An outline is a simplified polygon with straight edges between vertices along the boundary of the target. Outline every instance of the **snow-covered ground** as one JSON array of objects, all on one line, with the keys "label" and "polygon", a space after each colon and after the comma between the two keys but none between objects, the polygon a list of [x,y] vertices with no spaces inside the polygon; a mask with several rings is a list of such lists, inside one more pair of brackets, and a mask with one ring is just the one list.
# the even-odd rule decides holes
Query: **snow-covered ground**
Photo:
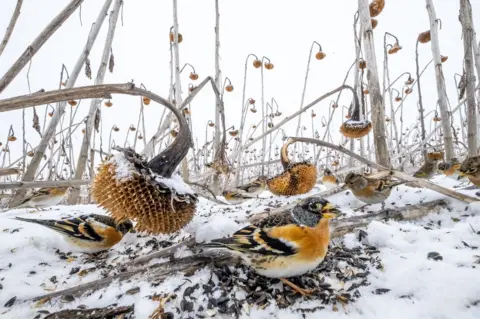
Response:
[{"label": "snow-covered ground", "polygon": [[[266,191],[261,196],[238,205],[219,205],[200,198],[196,217],[183,231],[172,236],[147,236],[139,234],[127,234],[122,241],[105,254],[95,258],[72,250],[58,234],[41,226],[14,220],[14,215],[29,218],[58,218],[89,213],[106,213],[95,205],[57,206],[45,211],[31,213],[30,209],[17,209],[0,213],[0,318],[43,318],[47,312],[76,308],[81,305],[91,308],[112,305],[135,305],[135,319],[146,319],[158,306],[158,302],[150,299],[155,294],[167,295],[174,292],[178,296],[185,296],[186,290],[190,289],[187,299],[194,304],[192,312],[180,312],[176,309],[186,309],[180,297],[166,303],[165,310],[173,313],[175,318],[230,317],[208,308],[208,299],[201,289],[192,289],[197,284],[204,288],[211,280],[218,281],[208,266],[191,275],[176,274],[161,283],[144,282],[141,275],[121,284],[115,283],[104,289],[70,301],[56,299],[40,304],[23,300],[85,283],[113,274],[119,266],[175,242],[179,242],[193,236],[202,241],[231,234],[245,224],[248,217],[267,208],[272,209],[308,195],[279,198]],[[369,285],[358,287],[359,298],[344,306],[324,305],[314,298],[302,297],[291,306],[283,309],[273,301],[261,307],[243,307],[240,318],[389,318],[480,319],[480,250],[480,204],[469,205],[449,199],[451,209],[447,209],[414,222],[373,222],[366,229],[368,243],[360,243],[355,234],[346,235],[342,241],[348,249],[368,244],[377,247],[380,252],[376,255],[384,267],[369,267],[367,278]],[[444,196],[429,190],[399,186],[389,198],[386,207],[396,207],[434,200]],[[343,192],[328,198],[350,216],[364,213],[353,210],[363,205],[348,192]],[[439,175],[433,182],[452,188],[457,183]],[[239,288],[232,292],[239,301],[247,295]],[[436,260],[426,257],[433,251],[442,256]],[[375,205],[367,210],[378,211],[381,205]],[[178,256],[190,255],[189,251],[182,251]],[[474,196],[475,190],[461,191]],[[334,279],[324,278],[333,284]],[[304,309],[314,309],[311,313]]]}]

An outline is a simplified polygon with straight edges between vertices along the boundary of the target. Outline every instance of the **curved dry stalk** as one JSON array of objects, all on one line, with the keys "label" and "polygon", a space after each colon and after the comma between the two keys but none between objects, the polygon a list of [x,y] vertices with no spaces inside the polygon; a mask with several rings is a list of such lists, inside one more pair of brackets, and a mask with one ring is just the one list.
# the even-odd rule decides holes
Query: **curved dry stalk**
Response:
[{"label": "curved dry stalk", "polygon": [[254,144],[260,140],[265,136],[279,129],[285,124],[291,120],[320,102],[325,99],[332,95],[345,89],[349,90],[353,93],[355,98],[356,96],[352,87],[345,84],[331,91],[324,94],[304,107],[300,110],[288,116],[272,128],[268,130],[263,134],[255,138],[251,141],[242,146],[235,154],[234,152],[233,158],[238,155],[238,152],[241,152],[250,147]]},{"label": "curved dry stalk", "polygon": [[[305,74],[303,90],[302,92],[300,105],[299,110],[300,108],[301,110],[304,105],[304,101],[307,85],[309,72],[313,49],[315,45],[319,45],[318,46],[321,52],[322,51],[322,47],[321,46],[317,41],[313,41],[310,48],[308,60]],[[301,113],[298,117],[298,121],[295,135],[298,136],[300,131],[301,123]],[[294,150],[294,157],[296,153],[296,147]]]}]

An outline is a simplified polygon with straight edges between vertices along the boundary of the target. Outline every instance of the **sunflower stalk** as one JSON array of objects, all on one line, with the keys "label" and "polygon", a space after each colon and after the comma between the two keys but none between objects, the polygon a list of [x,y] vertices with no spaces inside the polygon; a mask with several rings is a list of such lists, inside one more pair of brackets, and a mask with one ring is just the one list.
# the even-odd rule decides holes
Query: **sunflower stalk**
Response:
[{"label": "sunflower stalk", "polygon": [[367,66],[367,74],[371,112],[371,119],[373,130],[375,153],[377,163],[390,168],[390,158],[388,150],[386,138],[385,121],[384,101],[382,97],[379,80],[372,27],[368,0],[358,0],[360,22],[362,27],[363,45],[363,49]]},{"label": "sunflower stalk", "polygon": [[[215,0],[215,86],[218,91],[222,90],[221,89],[221,85],[222,79],[221,80],[220,59],[220,24],[219,1]],[[224,111],[221,105],[221,103],[217,98],[215,106],[215,127],[214,142],[215,160],[219,160],[224,157],[225,149],[225,138],[226,132],[224,129],[223,134],[224,138],[223,139],[222,145],[220,145],[221,141],[220,140],[221,136],[220,127],[220,116],[222,112],[224,118]],[[216,173],[213,178],[213,191],[218,194],[220,188],[219,173]],[[223,121],[223,126],[225,129],[225,124]]]},{"label": "sunflower stalk", "polygon": [[441,59],[439,43],[438,28],[439,19],[437,19],[435,10],[432,0],[426,0],[426,6],[430,21],[431,49],[434,61],[436,78],[436,83],[438,98],[439,109],[440,109],[441,124],[443,131],[443,138],[445,146],[445,160],[448,161],[455,157],[453,147],[453,138],[451,126],[451,116],[448,110],[446,88]]},{"label": "sunflower stalk", "polygon": [[[75,172],[74,179],[81,179],[85,169],[88,157],[88,153],[97,111],[101,106],[101,99],[92,99],[87,117],[87,121],[80,152],[78,156],[77,164]],[[110,13],[109,24],[101,61],[95,80],[95,84],[103,84],[110,54],[121,5],[122,5],[123,0],[116,0]],[[69,204],[76,204],[79,194],[79,189],[75,189],[71,192],[68,200]]]},{"label": "sunflower stalk", "polygon": [[473,156],[477,155],[477,117],[479,113],[477,107],[475,99],[475,80],[473,54],[473,36],[474,34],[472,16],[472,9],[469,0],[460,0],[460,20],[462,27],[462,33],[464,48],[464,64],[466,87],[467,123],[467,132],[468,154],[469,156]]}]

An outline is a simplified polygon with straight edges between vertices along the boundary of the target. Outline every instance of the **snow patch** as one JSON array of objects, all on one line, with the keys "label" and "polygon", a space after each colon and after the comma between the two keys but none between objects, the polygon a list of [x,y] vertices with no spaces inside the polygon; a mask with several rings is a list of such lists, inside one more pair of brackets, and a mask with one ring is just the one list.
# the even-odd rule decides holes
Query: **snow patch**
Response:
[{"label": "snow patch", "polygon": [[178,175],[174,174],[171,178],[165,178],[160,176],[155,179],[158,182],[163,184],[171,189],[175,190],[176,194],[187,195],[195,195],[195,193],[189,185],[184,182],[182,178]]}]

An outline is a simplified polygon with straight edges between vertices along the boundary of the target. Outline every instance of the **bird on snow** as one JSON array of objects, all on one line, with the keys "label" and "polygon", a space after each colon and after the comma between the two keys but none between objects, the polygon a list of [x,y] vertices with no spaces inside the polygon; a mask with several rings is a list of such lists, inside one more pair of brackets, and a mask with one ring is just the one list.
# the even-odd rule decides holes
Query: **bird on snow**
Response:
[{"label": "bird on snow", "polygon": [[301,275],[316,268],[322,262],[326,256],[330,239],[329,220],[336,217],[341,212],[325,199],[318,197],[312,197],[302,201],[293,208],[290,215],[272,215],[254,224],[245,227],[234,233],[231,237],[215,239],[200,246],[204,248],[225,249],[239,256],[259,274],[266,277],[278,278],[297,292],[303,295],[311,295],[312,291],[300,288],[285,278]]},{"label": "bird on snow", "polygon": [[71,188],[68,186],[64,187],[49,187],[41,188],[33,192],[18,203],[10,206],[10,208],[19,208],[30,207],[38,209],[53,206],[59,204],[67,192]]},{"label": "bird on snow", "polygon": [[31,219],[16,217],[17,220],[41,225],[60,233],[70,245],[74,246],[87,253],[92,253],[107,250],[119,242],[125,234],[133,230],[133,223],[129,220],[124,220],[120,222],[116,222],[113,217],[97,214],[91,214],[77,217],[60,219],[61,220]]}]

